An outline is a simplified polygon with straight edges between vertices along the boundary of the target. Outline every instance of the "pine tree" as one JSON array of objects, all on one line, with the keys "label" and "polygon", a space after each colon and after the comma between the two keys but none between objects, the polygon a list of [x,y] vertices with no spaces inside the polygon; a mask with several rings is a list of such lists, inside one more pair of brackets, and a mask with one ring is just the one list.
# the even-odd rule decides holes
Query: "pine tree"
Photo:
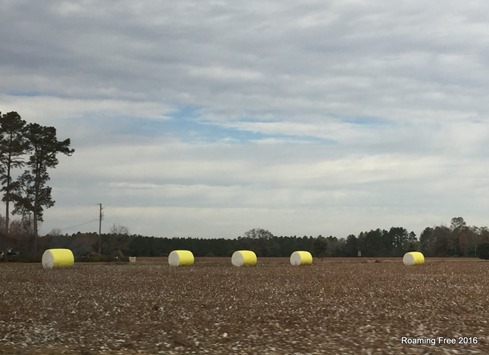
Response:
[{"label": "pine tree", "polygon": [[[19,180],[19,186],[20,198],[16,201],[14,213],[25,215],[32,214],[33,222],[33,233],[34,237],[38,237],[38,223],[43,221],[43,213],[45,208],[49,208],[53,206],[55,202],[51,196],[51,187],[46,185],[50,178],[48,170],[56,167],[59,162],[56,156],[60,153],[70,156],[74,153],[74,149],[70,149],[70,138],[59,142],[56,136],[56,129],[53,127],[46,127],[35,123],[26,125],[25,136],[29,145],[29,158],[26,164],[28,169],[23,173]],[[36,243],[34,247],[36,250]]]},{"label": "pine tree", "polygon": [[8,234],[9,230],[10,205],[16,198],[16,191],[18,188],[18,184],[12,177],[13,169],[20,168],[25,164],[24,157],[28,148],[27,142],[24,136],[24,132],[26,123],[17,112],[9,112],[0,116],[0,182],[2,186],[1,190],[3,194],[2,200],[5,204],[6,208],[5,215],[5,233]]}]

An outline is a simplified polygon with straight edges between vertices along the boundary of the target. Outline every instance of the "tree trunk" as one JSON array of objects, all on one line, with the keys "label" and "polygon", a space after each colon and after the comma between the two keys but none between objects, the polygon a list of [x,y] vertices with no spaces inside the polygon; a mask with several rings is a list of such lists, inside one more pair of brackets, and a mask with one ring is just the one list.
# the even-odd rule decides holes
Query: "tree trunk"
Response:
[{"label": "tree trunk", "polygon": [[37,255],[37,249],[38,229],[38,223],[39,201],[39,192],[40,188],[39,183],[39,179],[38,175],[36,176],[35,189],[34,203],[33,218],[33,224],[34,246],[34,255]]},{"label": "tree trunk", "polygon": [[6,208],[5,225],[5,234],[8,235],[9,233],[9,200],[7,200],[6,203]]},{"label": "tree trunk", "polygon": [[11,158],[9,155],[9,159],[7,167],[7,188],[6,190],[7,198],[5,202],[6,206],[5,225],[5,234],[8,235],[9,233],[9,212],[10,192],[10,182],[11,162]]}]

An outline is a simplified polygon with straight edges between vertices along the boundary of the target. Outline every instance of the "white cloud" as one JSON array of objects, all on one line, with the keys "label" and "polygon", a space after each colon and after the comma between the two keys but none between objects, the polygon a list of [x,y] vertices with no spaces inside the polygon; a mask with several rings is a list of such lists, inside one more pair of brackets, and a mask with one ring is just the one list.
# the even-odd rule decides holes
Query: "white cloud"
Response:
[{"label": "white cloud", "polygon": [[463,215],[469,222],[484,224],[488,206],[483,200],[489,138],[487,88],[488,5],[482,1],[459,3],[407,1],[391,3],[376,1],[310,1],[305,3],[249,1],[240,4],[223,1],[159,1],[104,3],[86,1],[70,4],[58,0],[46,6],[20,0],[3,3],[0,19],[1,58],[0,63],[0,111],[16,110],[28,121],[57,126],[60,137],[71,137],[76,153],[52,172],[53,193],[58,204],[46,213],[45,229],[79,224],[96,203],[103,202],[113,223],[127,224],[132,232],[159,235],[210,235],[235,236],[259,225],[279,234],[349,234],[365,229],[394,225],[415,229],[449,220],[453,215]]}]

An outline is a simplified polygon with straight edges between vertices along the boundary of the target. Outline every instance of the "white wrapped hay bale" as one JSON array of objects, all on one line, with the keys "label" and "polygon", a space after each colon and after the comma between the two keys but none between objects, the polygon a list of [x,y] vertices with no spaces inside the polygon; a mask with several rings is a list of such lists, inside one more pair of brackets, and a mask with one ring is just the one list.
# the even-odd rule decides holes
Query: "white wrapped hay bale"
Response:
[{"label": "white wrapped hay bale", "polygon": [[55,249],[49,249],[44,252],[42,258],[42,265],[44,269],[48,269],[64,267],[72,267],[74,264],[74,255],[70,249],[57,248]]},{"label": "white wrapped hay bale", "polygon": [[133,257],[129,257],[129,262],[131,263],[135,263],[136,261],[136,257],[135,256]]},{"label": "white wrapped hay bale", "polygon": [[418,265],[420,265],[424,264],[425,258],[424,260],[424,255],[420,252],[409,252],[404,255],[403,260],[404,265],[409,266]]},{"label": "white wrapped hay bale", "polygon": [[296,266],[307,265],[311,265],[313,260],[313,258],[310,252],[306,251],[296,251],[292,253],[290,257],[290,261],[291,265]]},{"label": "white wrapped hay bale", "polygon": [[188,250],[175,250],[170,253],[168,258],[168,262],[170,266],[192,266],[194,263],[194,256],[192,252]]},{"label": "white wrapped hay bale", "polygon": [[231,259],[232,265],[239,267],[242,266],[252,266],[256,265],[257,261],[257,259],[256,255],[253,251],[247,250],[240,250],[234,252]]}]

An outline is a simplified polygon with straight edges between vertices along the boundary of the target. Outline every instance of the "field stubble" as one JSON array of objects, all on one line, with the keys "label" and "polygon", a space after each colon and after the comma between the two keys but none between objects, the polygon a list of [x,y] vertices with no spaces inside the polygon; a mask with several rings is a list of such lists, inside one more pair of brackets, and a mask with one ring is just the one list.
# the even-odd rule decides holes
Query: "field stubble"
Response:
[{"label": "field stubble", "polygon": [[[317,259],[312,266],[292,267],[286,258],[260,259],[256,267],[233,268],[229,258],[197,258],[194,267],[170,268],[164,258],[154,259],[140,259],[134,264],[100,264],[78,263],[73,268],[45,270],[38,264],[0,264],[0,354],[207,354],[488,354],[489,263],[470,259],[437,259],[415,267],[405,267],[400,259]],[[459,337],[476,338],[477,344],[458,344]],[[456,344],[440,344],[438,337],[455,338]],[[402,337],[408,342],[420,341],[424,344],[403,344]],[[427,342],[431,339],[438,341],[434,346]]]}]

